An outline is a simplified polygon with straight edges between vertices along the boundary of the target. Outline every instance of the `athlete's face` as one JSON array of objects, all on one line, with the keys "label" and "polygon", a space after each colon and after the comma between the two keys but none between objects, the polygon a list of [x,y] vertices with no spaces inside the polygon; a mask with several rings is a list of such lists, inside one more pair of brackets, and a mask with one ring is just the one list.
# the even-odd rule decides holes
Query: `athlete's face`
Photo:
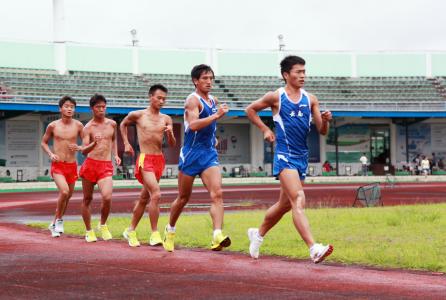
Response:
[{"label": "athlete's face", "polygon": [[297,88],[300,88],[304,86],[306,73],[305,72],[305,65],[295,64],[291,69],[289,73],[285,72],[283,75],[286,81],[286,83]]},{"label": "athlete's face", "polygon": [[106,103],[102,101],[100,101],[97,103],[91,108],[93,112],[94,117],[99,118],[103,118],[105,117],[106,109]]},{"label": "athlete's face", "polygon": [[73,117],[75,110],[75,106],[72,102],[68,101],[66,101],[62,106],[61,108],[60,106],[60,111],[63,117]]},{"label": "athlete's face", "polygon": [[151,106],[155,107],[153,108],[161,109],[164,105],[167,99],[167,93],[159,89],[157,89],[154,93],[150,95],[150,100]]},{"label": "athlete's face", "polygon": [[200,76],[200,78],[198,79],[193,79],[193,81],[196,87],[196,89],[202,92],[209,93],[212,88],[213,80],[214,80],[214,76],[212,72],[203,72]]}]

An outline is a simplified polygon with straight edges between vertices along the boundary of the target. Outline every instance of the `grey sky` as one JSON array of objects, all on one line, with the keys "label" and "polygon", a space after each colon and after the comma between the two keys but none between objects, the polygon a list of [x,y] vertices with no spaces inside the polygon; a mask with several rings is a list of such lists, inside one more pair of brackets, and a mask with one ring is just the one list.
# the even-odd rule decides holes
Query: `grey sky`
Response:
[{"label": "grey sky", "polygon": [[[310,51],[373,51],[389,50],[404,51],[446,51],[446,1],[428,0],[378,0],[372,1],[350,0],[244,0],[228,0],[222,1],[206,0],[156,0],[65,0],[66,40],[74,42],[113,45],[129,45],[131,40],[130,29],[137,28],[141,46],[153,48],[204,48],[272,50],[278,47],[278,33],[284,34],[286,49]],[[2,14],[0,20],[0,40],[25,41],[53,41],[52,20],[52,0],[0,0]]]}]

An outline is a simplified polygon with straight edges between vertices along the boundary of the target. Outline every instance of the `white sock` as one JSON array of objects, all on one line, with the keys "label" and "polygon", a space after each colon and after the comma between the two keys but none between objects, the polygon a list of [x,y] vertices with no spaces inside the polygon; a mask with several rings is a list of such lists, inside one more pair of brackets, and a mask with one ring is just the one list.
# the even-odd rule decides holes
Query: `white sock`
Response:
[{"label": "white sock", "polygon": [[256,236],[259,241],[263,241],[263,238],[260,234],[258,230],[256,233]]},{"label": "white sock", "polygon": [[172,227],[169,223],[167,226],[168,233],[169,232],[175,232],[175,226]]},{"label": "white sock", "polygon": [[221,234],[222,232],[222,230],[220,229],[215,229],[213,233],[213,238],[215,239],[217,235]]}]

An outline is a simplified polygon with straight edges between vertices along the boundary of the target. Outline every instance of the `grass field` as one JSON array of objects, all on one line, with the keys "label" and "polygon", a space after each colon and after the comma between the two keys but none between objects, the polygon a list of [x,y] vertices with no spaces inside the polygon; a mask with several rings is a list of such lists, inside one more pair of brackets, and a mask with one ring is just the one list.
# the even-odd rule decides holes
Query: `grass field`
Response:
[{"label": "grass field", "polygon": [[[355,264],[371,266],[386,267],[446,272],[446,204],[436,204],[369,208],[307,209],[306,213],[309,218],[314,236],[320,242],[333,244],[335,250],[328,260],[345,264]],[[267,234],[261,249],[261,255],[273,255],[304,259],[309,259],[308,250],[293,226],[290,214],[288,214]],[[183,214],[177,224],[176,244],[183,247],[206,248],[210,246],[212,230],[212,223],[208,214]],[[233,242],[229,251],[246,252],[249,244],[247,239],[246,230],[250,227],[257,227],[263,219],[264,211],[245,212],[226,213],[224,232],[229,234]],[[122,232],[129,223],[131,218],[119,218],[112,215],[109,220],[108,224],[114,238],[122,238]],[[84,235],[84,228],[83,221],[65,222],[65,230],[67,234]],[[141,242],[147,244],[149,233],[149,224],[146,216],[138,226],[137,233]],[[161,232],[167,221],[167,216],[161,216],[159,223]],[[48,224],[36,223],[30,225],[35,227],[46,228]]]}]

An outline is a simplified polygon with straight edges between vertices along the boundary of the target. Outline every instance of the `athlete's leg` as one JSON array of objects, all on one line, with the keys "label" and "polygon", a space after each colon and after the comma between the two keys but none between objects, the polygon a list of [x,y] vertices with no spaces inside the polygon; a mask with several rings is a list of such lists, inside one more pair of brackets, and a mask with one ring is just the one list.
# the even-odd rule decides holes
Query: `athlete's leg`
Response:
[{"label": "athlete's leg", "polygon": [[139,198],[136,202],[134,207],[133,212],[131,223],[129,230],[131,231],[135,230],[139,222],[144,214],[145,209],[150,198],[149,192],[147,191],[145,187],[142,187]]},{"label": "athlete's leg", "polygon": [[170,212],[169,225],[172,227],[174,227],[184,207],[189,200],[192,192],[192,188],[195,176],[191,176],[187,175],[180,171],[178,175],[178,184],[179,192],[178,196],[174,201],[171,206]]},{"label": "athlete's leg", "polygon": [[145,190],[149,193],[150,197],[150,201],[148,207],[149,217],[151,225],[152,232],[158,231],[157,226],[160,212],[159,207],[159,202],[161,194],[159,184],[153,172],[142,171],[142,176]]},{"label": "athlete's leg", "polygon": [[259,229],[259,236],[265,236],[270,229],[275,226],[282,217],[286,213],[291,210],[291,204],[288,198],[285,194],[281,188],[279,199],[275,204],[268,209],[266,213],[263,221]]},{"label": "athlete's leg", "polygon": [[90,206],[92,199],[95,184],[86,179],[82,178],[83,195],[82,208],[82,217],[87,231],[91,230],[91,210]]},{"label": "athlete's leg", "polygon": [[65,206],[63,208],[62,216],[65,215],[65,212],[67,208],[69,200],[70,200],[74,191],[75,183],[70,183],[72,184],[68,184],[69,189],[69,193],[67,199],[65,203]]},{"label": "athlete's leg", "polygon": [[53,176],[54,181],[58,189],[59,193],[57,203],[56,211],[54,220],[53,224],[54,223],[56,219],[62,219],[70,196],[70,186],[67,184],[65,176],[61,174],[54,173]]},{"label": "athlete's leg", "polygon": [[113,188],[113,183],[112,178],[113,177],[109,176],[98,180],[97,184],[102,197],[101,208],[101,217],[100,224],[102,225],[106,224],[107,219],[109,215],[111,207],[112,192]]},{"label": "athlete's leg", "polygon": [[210,212],[213,223],[213,230],[222,229],[224,210],[223,205],[223,201],[221,184],[222,184],[220,168],[218,166],[214,166],[207,169],[201,173],[201,178],[203,183],[207,189],[209,191],[212,203],[211,202]]},{"label": "athlete's leg", "polygon": [[314,240],[310,230],[309,222],[304,212],[305,204],[305,197],[302,185],[300,181],[299,175],[297,170],[289,169],[284,169],[279,176],[280,181],[283,192],[288,198],[290,202],[292,214],[293,222],[295,226],[305,243],[310,247],[314,244]]}]

